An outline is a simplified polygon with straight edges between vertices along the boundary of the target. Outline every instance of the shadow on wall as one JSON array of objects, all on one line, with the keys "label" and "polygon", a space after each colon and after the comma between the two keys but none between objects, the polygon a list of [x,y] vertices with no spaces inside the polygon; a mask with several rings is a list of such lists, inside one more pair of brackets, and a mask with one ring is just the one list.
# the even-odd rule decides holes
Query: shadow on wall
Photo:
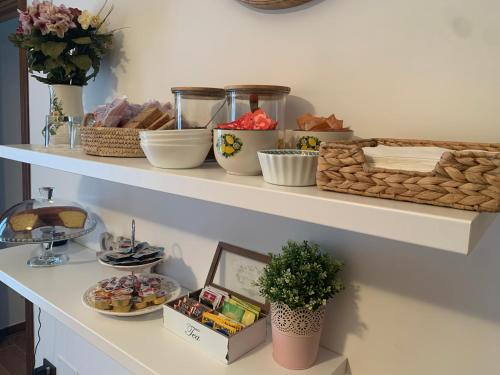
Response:
[{"label": "shadow on wall", "polygon": [[[182,246],[178,243],[173,243],[171,246],[171,250],[172,254],[168,259],[169,267],[176,269],[181,271],[183,275],[183,285],[196,285],[197,279],[191,267],[186,264],[183,255],[183,251]],[[161,269],[162,268],[158,267],[158,272],[162,273]]]},{"label": "shadow on wall", "polygon": [[[99,194],[91,193],[95,189],[96,179],[82,178],[77,199],[83,203],[90,202],[98,214],[113,212],[113,218],[124,222],[127,228],[132,217],[136,219],[142,238],[171,246],[175,254],[171,262],[162,269],[180,276],[183,284],[189,288],[197,287],[196,278],[202,283],[208,270],[218,240],[266,253],[278,252],[287,240],[309,240],[317,243],[331,254],[346,262],[346,269],[342,276],[348,286],[346,291],[339,295],[328,309],[330,319],[328,332],[322,341],[329,347],[341,353],[348,336],[353,335],[360,337],[369,329],[361,319],[362,314],[358,311],[359,297],[365,288],[378,289],[387,294],[398,295],[476,318],[487,320],[500,324],[500,305],[494,296],[498,294],[497,287],[500,283],[498,240],[495,229],[500,227],[499,217],[470,256],[466,256],[350,232],[201,201],[103,181],[99,182]],[[386,311],[384,306],[373,306],[383,310],[385,315],[390,317],[392,311]],[[119,227],[118,221],[111,224]]]},{"label": "shadow on wall", "polygon": [[300,116],[305,113],[310,113],[315,114],[315,109],[312,103],[303,98],[292,95],[288,95],[287,99],[286,124],[286,129],[296,129],[297,127],[296,119]]},{"label": "shadow on wall", "polygon": [[348,336],[355,336],[362,339],[364,334],[368,327],[362,320],[359,311],[358,303],[360,298],[360,287],[347,280],[351,279],[348,273],[348,267],[341,276],[343,280],[346,280],[346,289],[341,293],[333,298],[332,302],[328,304],[324,321],[329,322],[329,329],[324,329],[322,336],[322,343],[326,343],[327,347],[334,348],[337,353],[344,353]]},{"label": "shadow on wall", "polygon": [[[117,81],[116,71],[119,69],[124,73],[126,73],[126,68],[124,64],[129,61],[123,48],[123,31],[117,31],[114,36],[113,47],[112,51],[103,58],[98,76],[95,81],[90,81],[88,86],[84,90],[84,108],[85,112],[92,112],[97,106],[105,103],[111,99],[116,95]],[[86,94],[91,92],[92,95]]]}]

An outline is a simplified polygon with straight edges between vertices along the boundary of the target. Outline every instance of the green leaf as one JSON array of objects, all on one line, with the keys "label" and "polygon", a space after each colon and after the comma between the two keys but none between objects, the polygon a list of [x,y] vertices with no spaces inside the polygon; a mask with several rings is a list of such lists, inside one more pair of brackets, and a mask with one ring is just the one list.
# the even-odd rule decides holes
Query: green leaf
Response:
[{"label": "green leaf", "polygon": [[47,84],[51,84],[54,82],[52,82],[47,78],[39,76],[32,74],[32,77],[43,83]]},{"label": "green leaf", "polygon": [[92,43],[92,39],[91,38],[87,36],[88,37],[81,37],[73,39],[71,40],[76,44],[84,45],[86,44],[90,44]]},{"label": "green leaf", "polygon": [[91,67],[92,62],[89,56],[87,55],[75,55],[77,56],[72,56],[70,57],[70,61],[79,69],[86,71]]},{"label": "green leaf", "polygon": [[56,58],[63,52],[67,45],[67,43],[63,42],[55,42],[49,41],[47,42],[41,43],[41,52],[46,56],[47,56],[51,57],[55,59]]},{"label": "green leaf", "polygon": [[53,70],[63,65],[63,61],[62,60],[58,58],[59,59],[48,58],[45,62],[45,69],[49,71],[52,70]]}]

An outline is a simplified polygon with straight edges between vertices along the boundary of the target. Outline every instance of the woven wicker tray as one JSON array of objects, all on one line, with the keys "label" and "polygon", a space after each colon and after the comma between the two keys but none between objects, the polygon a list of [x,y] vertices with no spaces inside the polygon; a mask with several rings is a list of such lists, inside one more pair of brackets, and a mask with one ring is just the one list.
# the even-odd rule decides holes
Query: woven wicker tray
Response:
[{"label": "woven wicker tray", "polygon": [[81,127],[81,142],[84,152],[90,155],[113,157],[145,157],[140,145],[139,129],[119,128],[95,127]]},{"label": "woven wicker tray", "polygon": [[[317,184],[319,188],[338,192],[419,203],[450,207],[466,210],[500,212],[500,144],[450,142],[394,139],[369,139],[345,142],[321,144],[317,175]],[[432,172],[421,172],[370,167],[367,162],[362,147],[374,147],[378,145],[393,146],[432,146],[446,148],[451,151],[444,153]]]}]

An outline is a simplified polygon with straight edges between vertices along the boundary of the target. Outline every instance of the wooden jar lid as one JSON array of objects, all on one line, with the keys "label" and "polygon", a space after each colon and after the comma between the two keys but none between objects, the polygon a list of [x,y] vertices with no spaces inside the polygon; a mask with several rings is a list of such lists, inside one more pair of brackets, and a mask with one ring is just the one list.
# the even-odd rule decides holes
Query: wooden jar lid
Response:
[{"label": "wooden jar lid", "polygon": [[172,87],[171,90],[172,93],[175,94],[179,93],[183,95],[196,96],[212,98],[218,98],[222,99],[225,98],[225,90],[221,88],[203,87]]},{"label": "wooden jar lid", "polygon": [[223,88],[228,92],[236,92],[241,93],[262,95],[267,94],[282,95],[286,95],[290,93],[291,89],[290,87],[273,85],[230,85]]}]

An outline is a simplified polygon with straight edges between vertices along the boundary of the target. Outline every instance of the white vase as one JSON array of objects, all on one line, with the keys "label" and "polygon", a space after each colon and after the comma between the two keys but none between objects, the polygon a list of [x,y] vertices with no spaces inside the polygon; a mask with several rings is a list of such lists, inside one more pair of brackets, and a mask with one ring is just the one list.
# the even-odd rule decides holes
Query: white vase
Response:
[{"label": "white vase", "polygon": [[[79,117],[83,120],[84,113],[82,96],[83,88],[82,86],[68,85],[50,85],[50,112],[58,111],[63,116]],[[69,144],[69,130],[67,125],[62,125],[56,130],[56,134],[51,136],[50,144]]]},{"label": "white vase", "polygon": [[82,86],[66,85],[51,85],[51,111],[55,110],[54,109],[54,104],[58,104],[61,108],[61,115],[70,116],[83,117],[84,115],[82,95],[83,90]]}]

